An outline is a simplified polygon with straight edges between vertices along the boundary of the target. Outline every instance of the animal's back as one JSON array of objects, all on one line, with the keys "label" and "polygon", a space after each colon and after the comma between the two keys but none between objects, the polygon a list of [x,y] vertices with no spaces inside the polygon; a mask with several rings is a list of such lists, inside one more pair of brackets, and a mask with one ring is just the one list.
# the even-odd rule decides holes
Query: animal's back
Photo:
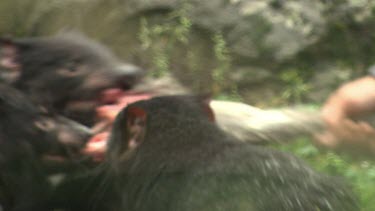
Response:
[{"label": "animal's back", "polygon": [[157,210],[174,211],[204,210],[217,211],[224,210],[243,211],[247,210],[262,211],[268,211],[272,210],[285,211],[315,210],[324,211],[338,210],[345,211],[359,210],[356,203],[356,199],[352,194],[350,190],[340,179],[323,175],[316,172],[299,159],[284,153],[252,145],[227,142],[219,143],[197,145],[199,152],[193,148],[189,151],[171,150],[168,156],[164,155],[157,158],[143,159],[145,169],[141,168],[140,160],[135,160],[137,167],[127,175],[126,197],[129,210],[146,211]]},{"label": "animal's back", "polygon": [[[121,196],[120,206],[123,210],[142,211],[160,210],[167,211],[219,211],[223,210],[240,211],[337,211],[350,211],[359,210],[354,195],[346,185],[335,178],[319,174],[313,170],[300,160],[288,154],[266,148],[240,142],[217,127],[213,122],[209,111],[208,118],[203,115],[208,108],[201,104],[193,104],[192,98],[171,97],[157,97],[152,100],[139,102],[131,105],[118,115],[116,120],[109,146],[109,153],[116,176],[121,179],[117,180]],[[123,160],[125,154],[127,159]]]}]

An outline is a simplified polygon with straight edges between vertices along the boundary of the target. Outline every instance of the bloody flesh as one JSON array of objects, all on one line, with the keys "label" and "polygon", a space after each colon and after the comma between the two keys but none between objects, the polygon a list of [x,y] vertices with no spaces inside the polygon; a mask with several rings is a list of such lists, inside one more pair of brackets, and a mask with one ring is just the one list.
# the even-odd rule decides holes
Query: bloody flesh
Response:
[{"label": "bloody flesh", "polygon": [[99,122],[91,129],[94,131],[95,135],[90,138],[82,152],[87,155],[91,156],[94,161],[98,162],[103,161],[106,149],[106,144],[109,137],[110,130],[113,122],[118,113],[125,107],[129,104],[137,101],[149,99],[153,97],[151,94],[134,92],[127,92],[120,89],[109,89],[102,92],[100,98],[100,102],[103,104],[96,109],[96,115]]}]

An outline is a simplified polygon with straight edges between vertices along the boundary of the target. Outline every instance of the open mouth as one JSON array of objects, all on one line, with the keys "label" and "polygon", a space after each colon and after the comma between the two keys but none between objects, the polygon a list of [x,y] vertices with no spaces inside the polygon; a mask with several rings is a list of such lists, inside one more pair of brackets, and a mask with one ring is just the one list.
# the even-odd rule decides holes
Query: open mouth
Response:
[{"label": "open mouth", "polygon": [[118,88],[112,88],[104,90],[100,94],[99,101],[99,105],[96,109],[96,123],[91,129],[94,135],[87,141],[86,145],[82,151],[82,153],[91,157],[94,161],[99,162],[104,160],[106,150],[106,146],[113,123],[118,113],[124,108],[128,105],[136,101],[149,99],[153,97],[151,94],[140,92],[128,91],[124,91]]}]

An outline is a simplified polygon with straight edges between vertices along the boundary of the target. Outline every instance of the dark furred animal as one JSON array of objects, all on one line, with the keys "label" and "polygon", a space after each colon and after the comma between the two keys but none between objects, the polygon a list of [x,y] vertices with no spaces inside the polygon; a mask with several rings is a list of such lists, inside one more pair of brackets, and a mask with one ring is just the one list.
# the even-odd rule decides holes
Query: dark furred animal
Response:
[{"label": "dark furred animal", "polygon": [[94,115],[94,109],[98,103],[98,97],[102,91],[108,88],[115,88],[128,89],[134,85],[143,73],[141,69],[130,64],[125,64],[120,61],[105,47],[77,33],[67,33],[49,37],[29,38],[12,40],[8,39],[2,39],[0,49],[2,53],[0,59],[0,63],[4,70],[1,73],[4,79],[20,90],[30,96],[33,101],[79,121],[88,124],[92,123]]},{"label": "dark furred animal", "polygon": [[107,155],[111,173],[115,178],[114,190],[118,199],[113,202],[114,210],[151,211],[155,210],[172,211],[197,211],[204,210],[217,211],[221,210],[242,211],[268,211],[272,210],[283,211],[338,211],[350,211],[359,210],[351,191],[338,179],[317,173],[300,160],[294,157],[284,153],[248,144],[240,143],[220,130],[212,121],[211,115],[207,115],[208,104],[199,98],[181,96],[157,97],[147,101],[137,102],[128,106],[116,118],[108,147]]},{"label": "dark furred animal", "polygon": [[[45,210],[45,204],[49,196],[52,187],[48,180],[48,176],[52,173],[56,173],[56,169],[51,169],[48,167],[80,165],[76,163],[78,158],[80,149],[84,146],[85,142],[91,134],[89,130],[81,125],[63,117],[58,116],[47,113],[41,108],[32,104],[28,98],[24,96],[21,92],[4,84],[0,84],[0,177],[0,203],[4,210],[30,211],[31,210]],[[61,167],[58,171],[65,171]]]}]

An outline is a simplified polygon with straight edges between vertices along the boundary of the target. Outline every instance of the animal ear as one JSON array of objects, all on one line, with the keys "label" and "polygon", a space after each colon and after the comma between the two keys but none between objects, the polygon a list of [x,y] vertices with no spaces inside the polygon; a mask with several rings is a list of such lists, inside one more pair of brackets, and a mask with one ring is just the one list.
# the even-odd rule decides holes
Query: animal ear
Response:
[{"label": "animal ear", "polygon": [[211,94],[204,94],[197,96],[198,102],[210,121],[213,122],[215,122],[215,115],[210,105],[212,98]]},{"label": "animal ear", "polygon": [[10,69],[15,69],[19,68],[20,64],[19,63],[17,60],[17,54],[19,50],[18,43],[17,45],[15,41],[10,38],[0,38],[0,66]]},{"label": "animal ear", "polygon": [[126,127],[127,135],[126,139],[127,143],[127,149],[131,150],[137,148],[144,140],[145,133],[146,127],[146,123],[147,115],[145,110],[141,108],[134,106],[132,106],[127,109],[126,116]]}]

